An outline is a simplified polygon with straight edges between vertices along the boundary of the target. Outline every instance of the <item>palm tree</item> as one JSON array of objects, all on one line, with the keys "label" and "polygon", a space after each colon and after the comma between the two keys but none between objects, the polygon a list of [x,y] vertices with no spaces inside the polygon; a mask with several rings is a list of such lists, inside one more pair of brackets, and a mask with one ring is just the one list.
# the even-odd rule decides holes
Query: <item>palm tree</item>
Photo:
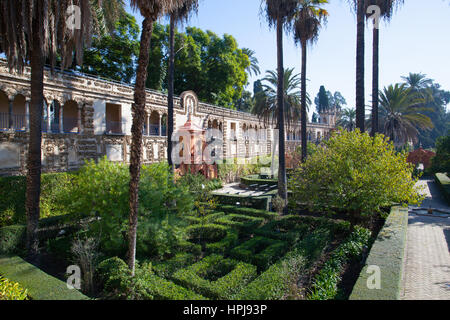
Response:
[{"label": "palm tree", "polygon": [[366,0],[350,0],[356,12],[357,20],[357,35],[356,58],[356,124],[357,128],[359,128],[361,132],[365,132],[365,68],[364,64],[365,46],[365,13],[366,5],[365,7]]},{"label": "palm tree", "polygon": [[283,54],[283,29],[297,7],[298,0],[262,0],[262,5],[265,5],[263,10],[270,27],[276,27],[277,43],[277,77],[278,81],[277,88],[277,102],[278,106],[283,106],[278,109],[279,144],[279,163],[278,186],[278,194],[285,202],[287,205],[287,181],[286,174],[285,151],[285,138],[284,115],[284,86],[283,81],[284,77]]},{"label": "palm tree", "polygon": [[338,126],[340,126],[349,131],[353,131],[355,129],[356,125],[355,121],[356,117],[356,110],[352,108],[346,108],[341,112],[340,117],[336,124]]},{"label": "palm tree", "polygon": [[250,61],[250,65],[249,65],[246,70],[250,76],[251,75],[253,74],[256,75],[262,74],[261,73],[259,66],[259,62],[257,58],[255,56],[255,51],[252,50],[248,48],[243,48],[242,51],[245,55],[247,55]]},{"label": "palm tree", "polygon": [[177,23],[188,20],[191,12],[198,10],[198,0],[183,0],[182,6],[170,12],[169,50],[169,62],[168,85],[168,125],[167,132],[168,140],[167,151],[169,168],[173,174],[174,170],[172,152],[173,145],[172,142],[172,135],[174,131],[174,78],[175,66],[174,68],[175,60],[175,27]]},{"label": "palm tree", "polygon": [[134,96],[134,103],[132,107],[133,115],[131,152],[130,157],[130,176],[129,199],[130,214],[129,219],[129,231],[128,235],[129,239],[128,258],[128,265],[133,276],[135,271],[136,242],[138,217],[139,197],[138,199],[140,174],[142,155],[142,139],[145,114],[146,96],[145,86],[147,77],[147,70],[149,62],[149,54],[154,22],[160,17],[171,12],[183,4],[183,0],[131,0],[131,5],[133,9],[138,9],[144,18],[142,25],[142,30],[140,44],[140,53],[139,53]]},{"label": "palm tree", "polygon": [[410,88],[415,91],[417,91],[425,89],[429,87],[433,84],[433,80],[428,78],[427,77],[427,76],[421,73],[409,73],[409,75],[408,76],[404,76],[400,77],[405,81],[406,87]]},{"label": "palm tree", "polygon": [[[266,77],[262,79],[265,83],[261,83],[262,91],[255,93],[255,104],[251,112],[256,115],[266,124],[274,124],[278,114],[277,92],[278,76],[276,71],[266,71]],[[290,128],[292,122],[299,122],[301,111],[301,92],[297,90],[300,84],[300,74],[294,74],[294,68],[289,68],[284,71],[284,78],[283,82],[284,86],[284,105],[285,119],[287,123],[287,128]],[[307,96],[307,109],[309,109],[310,100]],[[277,121],[277,129],[279,125]]]},{"label": "palm tree", "polygon": [[433,128],[433,123],[429,117],[421,113],[430,109],[423,107],[424,99],[418,94],[414,92],[404,84],[396,84],[385,88],[380,94],[380,121],[383,133],[387,136],[397,145],[408,143],[410,141],[416,142],[419,129],[425,130]]},{"label": "palm tree", "polygon": [[317,41],[320,29],[322,25],[326,20],[328,12],[319,6],[329,3],[327,0],[300,0],[297,10],[294,17],[294,36],[297,43],[300,43],[302,50],[302,60],[301,83],[301,132],[302,154],[302,162],[306,161],[307,153],[307,130],[306,93],[306,73],[307,51],[307,45],[312,44]]},{"label": "palm tree", "polygon": [[[100,10],[100,1],[79,0],[65,1],[36,0],[30,1],[1,0],[0,5],[0,10],[2,17],[0,24],[0,52],[5,53],[10,70],[14,70],[23,74],[24,67],[29,64],[31,71],[31,78],[30,127],[27,163],[26,204],[27,224],[27,244],[28,256],[31,261],[37,258],[38,248],[37,228],[39,223],[40,211],[39,203],[40,197],[41,173],[41,166],[42,114],[44,98],[43,92],[44,86],[44,67],[45,61],[48,57],[54,67],[56,58],[59,53],[62,59],[61,68],[67,68],[72,64],[75,52],[75,62],[81,64],[83,56],[82,47],[90,44],[93,19]],[[80,7],[80,29],[74,29],[73,20],[67,19],[67,12],[70,4]]]},{"label": "palm tree", "polygon": [[[374,136],[379,130],[379,114],[378,110],[379,106],[379,41],[380,33],[379,26],[375,25],[376,21],[374,19],[373,38],[373,59],[372,90],[372,108],[371,135]],[[403,0],[366,0],[366,6],[365,11],[369,18],[372,13],[368,10],[370,6],[377,5],[380,9],[380,17],[389,22],[392,17],[395,8],[403,3]]]}]

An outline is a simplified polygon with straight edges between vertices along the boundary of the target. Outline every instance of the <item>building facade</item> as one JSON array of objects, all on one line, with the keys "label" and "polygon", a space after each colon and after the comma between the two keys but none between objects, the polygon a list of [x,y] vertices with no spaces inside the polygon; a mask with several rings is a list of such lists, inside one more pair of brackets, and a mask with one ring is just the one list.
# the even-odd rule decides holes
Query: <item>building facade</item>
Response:
[{"label": "building facade", "polygon": [[[119,83],[79,74],[67,72],[56,72],[52,74],[46,69],[44,77],[44,106],[42,124],[42,172],[58,172],[78,169],[86,160],[92,159],[96,160],[105,156],[110,160],[129,163],[130,153],[132,117],[133,87]],[[223,135],[223,147],[221,151],[224,158],[244,158],[249,159],[255,156],[271,154],[274,126],[262,123],[257,116],[200,102],[193,92],[186,92],[180,97],[175,97],[174,106],[174,130],[186,124],[189,114],[194,124],[204,129],[218,129]],[[0,60],[0,175],[22,175],[26,173],[26,159],[28,146],[29,130],[30,72],[27,67],[22,75],[10,73],[5,60]],[[143,144],[143,162],[147,164],[167,159],[167,95],[147,89],[147,100]],[[317,141],[327,137],[335,126],[336,114],[321,115],[323,123],[308,124],[308,140]],[[286,148],[292,152],[300,143],[300,124],[295,124],[286,130]]]}]

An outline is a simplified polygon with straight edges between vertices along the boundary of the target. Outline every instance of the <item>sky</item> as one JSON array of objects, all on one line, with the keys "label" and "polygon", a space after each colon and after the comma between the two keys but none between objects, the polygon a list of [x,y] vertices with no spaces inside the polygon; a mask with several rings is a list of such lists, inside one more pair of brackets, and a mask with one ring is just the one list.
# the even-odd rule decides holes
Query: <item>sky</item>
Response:
[{"label": "sky", "polygon": [[[402,81],[401,76],[407,76],[409,72],[422,73],[441,84],[444,89],[450,90],[450,0],[406,0],[403,6],[397,11],[389,24],[380,22],[380,88]],[[317,43],[309,48],[307,65],[308,91],[312,99],[316,96],[321,85],[331,92],[340,91],[347,101],[349,107],[354,107],[355,102],[356,17],[346,0],[331,0],[325,7],[329,13],[328,22],[321,31]],[[191,19],[188,25],[212,31],[219,35],[229,34],[235,37],[240,47],[246,47],[255,51],[262,72],[276,69],[276,39],[275,30],[270,29],[260,13],[261,0],[200,0],[199,14]],[[301,67],[301,52],[299,47],[295,45],[292,34],[284,34],[284,60],[285,68],[293,66],[299,74]],[[371,100],[372,72],[372,23],[366,27],[366,105],[370,105]],[[263,76],[251,76],[248,89],[252,91],[254,81]],[[132,12],[141,24],[142,18],[138,12]]]}]

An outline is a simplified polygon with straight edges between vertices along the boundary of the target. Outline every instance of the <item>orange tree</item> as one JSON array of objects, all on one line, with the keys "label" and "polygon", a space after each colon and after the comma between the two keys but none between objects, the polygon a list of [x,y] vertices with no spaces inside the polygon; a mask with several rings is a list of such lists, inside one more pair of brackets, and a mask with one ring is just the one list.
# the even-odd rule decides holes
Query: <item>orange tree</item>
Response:
[{"label": "orange tree", "polygon": [[421,202],[422,198],[415,186],[417,180],[412,178],[413,166],[406,161],[407,156],[405,152],[400,153],[395,150],[394,145],[382,135],[377,135],[372,139],[367,133],[361,134],[359,130],[351,132],[340,129],[333,134],[329,141],[324,142],[295,172],[289,182],[289,188],[293,193],[293,200],[307,205],[310,210],[325,212],[333,212],[337,210],[344,210],[348,216],[352,227],[364,216],[382,212],[381,208],[397,203],[408,204],[417,204]]}]

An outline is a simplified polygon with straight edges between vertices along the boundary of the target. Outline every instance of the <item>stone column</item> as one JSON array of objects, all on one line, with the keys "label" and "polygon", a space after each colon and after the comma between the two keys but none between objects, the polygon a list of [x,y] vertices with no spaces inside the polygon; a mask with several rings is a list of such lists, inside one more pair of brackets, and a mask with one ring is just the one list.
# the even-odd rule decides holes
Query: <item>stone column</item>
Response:
[{"label": "stone column", "polygon": [[78,134],[81,134],[82,132],[82,106],[78,104],[77,105],[77,120]]},{"label": "stone column", "polygon": [[148,115],[146,116],[147,130],[147,136],[150,136],[151,129],[150,128],[150,115]]},{"label": "stone column", "polygon": [[13,100],[11,100],[9,101],[8,118],[8,127],[9,129],[13,129]]},{"label": "stone column", "polygon": [[161,114],[157,113],[159,114],[159,135],[161,138],[162,134],[162,118]]},{"label": "stone column", "polygon": [[61,104],[59,107],[59,133],[64,133],[63,116],[63,107]]},{"label": "stone column", "polygon": [[28,100],[26,100],[25,105],[25,116],[26,130],[28,133],[29,129],[29,105],[30,101]]},{"label": "stone column", "polygon": [[51,123],[50,108],[50,104],[47,103],[47,133],[50,133],[51,131]]}]

